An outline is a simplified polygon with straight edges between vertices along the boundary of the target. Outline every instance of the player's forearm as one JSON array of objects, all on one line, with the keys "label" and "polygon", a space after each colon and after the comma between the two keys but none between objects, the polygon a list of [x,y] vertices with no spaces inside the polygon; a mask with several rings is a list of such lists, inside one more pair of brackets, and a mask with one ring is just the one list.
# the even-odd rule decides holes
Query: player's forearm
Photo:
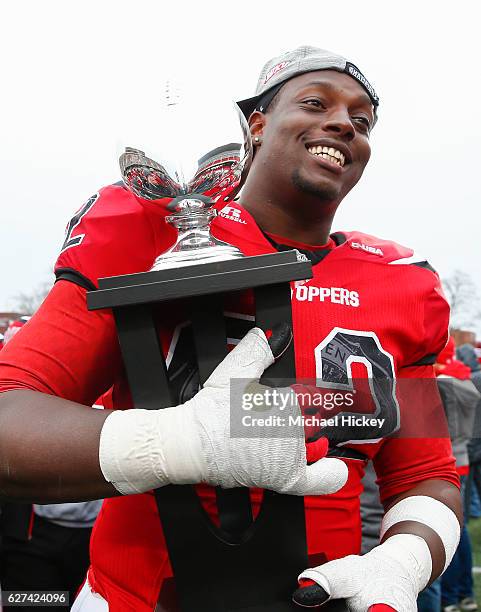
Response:
[{"label": "player's forearm", "polygon": [[99,447],[100,433],[109,411],[97,410],[45,394],[26,390],[19,390],[0,394],[0,497],[14,500],[43,503],[89,500],[119,495],[117,491],[103,476],[99,464]]},{"label": "player's forearm", "polygon": [[[0,397],[0,491],[9,498],[46,502],[71,501],[111,496],[117,491],[125,495],[142,493],[170,484],[194,484],[202,482],[226,488],[243,486],[263,488],[296,495],[320,495],[336,492],[346,483],[348,473],[345,463],[335,458],[318,457],[314,463],[307,465],[304,436],[296,435],[276,440],[262,438],[242,439],[229,436],[232,394],[231,380],[258,381],[264,370],[274,362],[276,355],[281,355],[292,335],[281,330],[268,341],[261,329],[253,328],[217,367],[196,396],[180,405],[157,410],[133,409],[129,410],[97,411],[61,399],[31,391],[9,392]],[[296,419],[300,412],[295,400],[289,410]],[[244,390],[239,390],[239,401]]]},{"label": "player's forearm", "polygon": [[[446,565],[446,551],[445,544],[437,531],[428,525],[415,520],[405,520],[396,523],[386,531],[382,539],[384,541],[397,534],[410,534],[419,536],[425,540],[431,553],[432,563],[431,582],[441,574]],[[458,520],[460,526],[462,526],[463,520],[462,504],[459,489],[449,482],[440,480],[427,480],[417,485],[411,489],[390,500],[386,506],[387,511],[405,498],[417,496],[425,496],[436,500],[442,503],[453,512]]]},{"label": "player's forearm", "polygon": [[294,594],[293,600],[303,607],[313,607],[325,603],[329,597],[336,599],[346,598],[350,610],[369,610],[376,604],[384,604],[396,611],[415,610],[419,593],[450,564],[459,541],[461,510],[458,488],[444,481],[429,480],[390,500],[386,505],[387,511],[381,524],[381,543],[363,556],[350,555],[304,571],[299,577],[300,587]]}]

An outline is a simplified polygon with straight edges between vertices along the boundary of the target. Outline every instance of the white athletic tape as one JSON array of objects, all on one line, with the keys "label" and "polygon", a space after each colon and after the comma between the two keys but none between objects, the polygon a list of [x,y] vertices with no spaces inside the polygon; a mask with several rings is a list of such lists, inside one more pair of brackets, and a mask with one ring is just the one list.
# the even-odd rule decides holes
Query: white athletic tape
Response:
[{"label": "white athletic tape", "polygon": [[447,567],[451,561],[457,548],[460,537],[460,526],[457,518],[453,511],[448,508],[445,504],[429,496],[412,496],[404,499],[397,503],[386,513],[383,519],[381,529],[381,539],[388,530],[394,525],[400,522],[407,521],[413,521],[424,524],[434,530],[439,536],[442,541],[445,551],[446,560],[443,572]]},{"label": "white athletic tape", "polygon": [[112,412],[105,421],[100,435],[99,457],[100,467],[106,480],[114,485],[119,492],[125,495],[145,492],[150,489],[170,484],[164,470],[165,462],[162,447],[159,441],[159,429],[158,422],[161,411],[133,410],[117,410]]},{"label": "white athletic tape", "polygon": [[[291,416],[297,419],[301,414],[294,392],[289,387],[284,394],[292,399],[284,408],[283,416],[286,423],[282,436],[271,435],[269,428],[260,426],[242,435],[231,434],[231,412],[235,410],[238,417],[242,416],[241,405],[247,389],[256,386],[263,371],[274,362],[274,358],[264,333],[259,329],[253,328],[216,368],[200,392],[182,405],[158,410],[140,410],[113,411],[105,421],[100,435],[99,458],[101,471],[106,479],[123,495],[140,493],[170,484],[204,483],[225,488],[243,487],[256,487],[294,495],[321,495],[336,492],[345,484],[348,474],[347,465],[337,458],[322,458],[308,466],[306,460],[306,449],[303,428],[291,424]],[[279,408],[266,403],[262,408],[263,419],[276,414]]]},{"label": "white athletic tape", "polygon": [[348,609],[352,612],[366,612],[375,604],[383,603],[400,612],[413,612],[417,609],[416,602],[418,594],[428,583],[432,570],[432,559],[427,543],[420,537],[409,534],[399,534],[389,538],[382,544],[376,547],[364,556],[351,555],[305,571],[300,575],[298,579],[311,579],[321,586],[333,599],[346,599]]}]

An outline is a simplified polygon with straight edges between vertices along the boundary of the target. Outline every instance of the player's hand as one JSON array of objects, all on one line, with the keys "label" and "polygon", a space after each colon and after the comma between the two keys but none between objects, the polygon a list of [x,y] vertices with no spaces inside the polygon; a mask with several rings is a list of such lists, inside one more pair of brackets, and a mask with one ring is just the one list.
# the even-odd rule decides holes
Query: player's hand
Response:
[{"label": "player's hand", "polygon": [[[160,410],[138,410],[116,411],[106,419],[101,435],[100,446],[100,465],[105,478],[123,494],[138,493],[169,484],[205,483],[226,488],[243,486],[256,487],[297,495],[318,495],[332,493],[340,489],[347,481],[347,467],[340,459],[323,458],[327,451],[327,440],[320,439],[308,446],[307,453],[302,425],[292,425],[289,418],[301,415],[294,390],[286,388],[282,395],[288,399],[282,411],[275,405],[256,405],[253,411],[245,411],[243,405],[244,393],[261,395],[267,389],[258,382],[264,370],[274,362],[273,347],[276,354],[279,350],[279,337],[275,335],[268,342],[263,332],[256,328],[249,332],[218,366],[206,382],[203,389],[190,400],[181,405]],[[239,413],[263,418],[282,415],[286,425],[272,429],[261,425],[240,427]],[[230,427],[235,420],[237,425]]]},{"label": "player's hand", "polygon": [[[302,607],[318,608],[331,599],[345,599],[348,609],[352,612],[375,612],[383,610],[394,610],[398,612],[417,612],[417,594],[425,585],[419,583],[419,569],[413,555],[409,555],[409,546],[420,544],[418,536],[402,534],[391,537],[383,544],[376,547],[364,556],[351,555],[305,571],[299,577],[300,588],[293,594],[293,601]],[[402,548],[402,555],[398,554]]]},{"label": "player's hand", "polygon": [[[295,418],[301,414],[294,391],[287,389],[279,391],[287,401],[283,409],[279,410],[279,405],[256,405],[245,411],[245,397],[252,398],[252,393],[262,399],[264,393],[271,390],[260,385],[258,381],[264,370],[275,361],[270,345],[276,345],[275,350],[282,350],[275,336],[268,342],[263,332],[257,328],[250,331],[216,369],[196,396],[182,406],[182,418],[187,435],[183,440],[194,440],[192,447],[185,448],[185,452],[203,460],[201,471],[195,479],[226,488],[243,486],[264,488],[279,492],[297,495],[318,495],[336,492],[345,484],[347,477],[347,466],[339,459],[323,458],[327,450],[326,440],[320,440],[309,447],[309,460],[314,462],[307,466],[303,426],[290,425],[290,417]],[[267,419],[270,415],[280,417],[284,420],[278,427],[242,425],[241,416],[256,417]],[[186,472],[180,474],[175,467],[170,472],[171,482],[191,482],[191,475]],[[236,419],[234,411],[240,412],[240,418]],[[180,414],[179,409],[172,409],[173,413]]]}]

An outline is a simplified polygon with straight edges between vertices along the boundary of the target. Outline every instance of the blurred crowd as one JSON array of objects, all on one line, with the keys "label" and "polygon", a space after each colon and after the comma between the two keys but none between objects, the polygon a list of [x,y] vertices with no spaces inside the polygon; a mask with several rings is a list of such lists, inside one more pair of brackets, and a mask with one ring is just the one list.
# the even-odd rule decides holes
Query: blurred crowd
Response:
[{"label": "blurred crowd", "polygon": [[[444,574],[421,593],[418,600],[418,612],[473,612],[478,610],[473,584],[473,562],[472,545],[467,527],[469,519],[481,519],[481,347],[475,342],[473,334],[466,343],[466,334],[455,334],[449,338],[446,348],[438,355],[435,367],[437,385],[445,413],[458,473],[460,477],[465,521],[461,534],[461,539],[454,558]],[[380,504],[374,471],[369,465],[364,480],[364,492],[361,498],[361,509],[363,521],[363,553],[367,552],[377,545],[379,540],[379,530],[384,510]]]}]

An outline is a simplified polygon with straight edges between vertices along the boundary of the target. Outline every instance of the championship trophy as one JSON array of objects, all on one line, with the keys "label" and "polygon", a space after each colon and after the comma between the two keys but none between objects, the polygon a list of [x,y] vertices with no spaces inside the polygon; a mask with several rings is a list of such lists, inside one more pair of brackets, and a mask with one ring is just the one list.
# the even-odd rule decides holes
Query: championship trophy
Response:
[{"label": "championship trophy", "polygon": [[[252,147],[248,125],[237,107],[230,111],[228,124],[235,127],[223,141],[231,143],[219,147],[205,146],[203,155],[194,149],[195,140],[206,141],[205,134],[199,136],[202,120],[171,93],[167,98],[169,119],[163,127],[177,126],[178,141],[156,143],[169,158],[167,162],[140,141],[127,142],[119,160],[124,184],[138,197],[168,208],[165,222],[176,228],[178,236],[174,245],[158,256],[150,270],[128,275],[99,279],[99,289],[88,293],[89,310],[112,308],[134,408],[157,409],[179,404],[178,389],[164,357],[158,334],[158,306],[177,308],[181,303],[191,323],[190,350],[196,362],[198,384],[202,385],[228,352],[224,300],[228,293],[253,290],[255,302],[255,324],[266,331],[283,322],[292,325],[290,281],[312,278],[311,262],[294,250],[257,256],[244,256],[238,248],[213,237],[210,226],[217,213],[216,204],[231,199],[241,187],[252,160]],[[154,491],[174,575],[174,580],[164,582],[156,610],[167,612],[283,612],[299,610],[291,601],[298,574],[308,566],[303,498],[264,491],[259,513],[254,520],[248,488],[215,489],[219,524],[214,524],[202,506],[194,486],[171,485]],[[282,357],[266,371],[265,378],[281,382],[295,379],[294,347],[292,342]]]}]

